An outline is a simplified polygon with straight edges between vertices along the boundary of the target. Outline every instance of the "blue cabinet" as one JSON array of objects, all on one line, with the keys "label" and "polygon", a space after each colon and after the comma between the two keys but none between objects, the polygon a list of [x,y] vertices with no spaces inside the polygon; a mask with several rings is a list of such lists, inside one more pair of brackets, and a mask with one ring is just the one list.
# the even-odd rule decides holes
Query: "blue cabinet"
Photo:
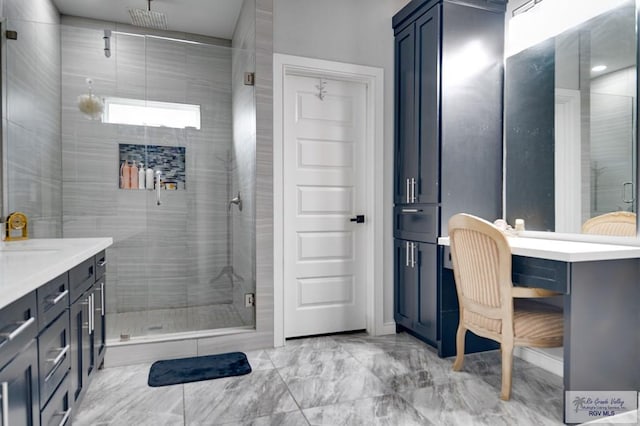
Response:
[{"label": "blue cabinet", "polygon": [[492,220],[501,216],[502,188],[502,113],[504,12],[506,1],[500,0],[431,1],[413,0],[393,17],[395,40],[395,116],[394,227],[395,249],[395,320],[398,328],[410,332],[433,346],[440,345],[440,324],[442,308],[439,301],[440,282],[437,264],[437,237],[447,235],[448,218],[459,212],[467,212]]}]

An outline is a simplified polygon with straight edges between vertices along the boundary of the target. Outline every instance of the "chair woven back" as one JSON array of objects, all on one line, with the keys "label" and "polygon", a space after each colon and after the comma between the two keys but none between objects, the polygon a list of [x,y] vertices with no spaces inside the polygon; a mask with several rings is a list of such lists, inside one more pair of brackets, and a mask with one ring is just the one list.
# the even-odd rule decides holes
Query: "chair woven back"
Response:
[{"label": "chair woven back", "polygon": [[588,234],[593,234],[613,236],[636,236],[636,214],[631,212],[621,211],[616,211],[597,216],[586,221],[582,227],[582,232]]},{"label": "chair woven back", "polygon": [[449,222],[449,234],[454,275],[459,302],[461,306],[461,320],[473,330],[478,327],[488,331],[500,333],[503,324],[512,322],[513,304],[511,294],[511,253],[509,245],[503,233],[485,220],[466,214],[459,214],[452,217]]}]

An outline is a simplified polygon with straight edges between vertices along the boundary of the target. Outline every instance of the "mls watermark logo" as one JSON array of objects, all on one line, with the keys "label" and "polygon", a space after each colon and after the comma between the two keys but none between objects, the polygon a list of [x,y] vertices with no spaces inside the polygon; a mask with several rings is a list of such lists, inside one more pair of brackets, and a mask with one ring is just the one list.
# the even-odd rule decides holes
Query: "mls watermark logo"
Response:
[{"label": "mls watermark logo", "polygon": [[638,420],[638,393],[634,391],[565,391],[565,423],[580,423],[598,419],[600,418],[615,417],[616,423],[624,423],[637,424]]}]

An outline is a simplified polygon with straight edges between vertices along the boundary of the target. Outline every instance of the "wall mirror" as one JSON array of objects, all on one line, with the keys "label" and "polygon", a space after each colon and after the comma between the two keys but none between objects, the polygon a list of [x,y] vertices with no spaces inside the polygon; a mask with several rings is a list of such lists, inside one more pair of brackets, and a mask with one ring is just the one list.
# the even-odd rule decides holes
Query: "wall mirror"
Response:
[{"label": "wall mirror", "polygon": [[[567,0],[522,1],[509,11],[505,76],[505,217],[512,225],[517,217],[525,219],[527,230],[636,236],[637,186],[637,65],[636,0],[624,0],[572,2]],[[539,28],[552,27],[557,31],[552,37],[542,39]],[[539,39],[524,45],[519,45],[523,34],[537,34]],[[593,221],[623,221],[618,225],[589,227]],[[576,23],[561,23],[567,17],[575,18]]]}]

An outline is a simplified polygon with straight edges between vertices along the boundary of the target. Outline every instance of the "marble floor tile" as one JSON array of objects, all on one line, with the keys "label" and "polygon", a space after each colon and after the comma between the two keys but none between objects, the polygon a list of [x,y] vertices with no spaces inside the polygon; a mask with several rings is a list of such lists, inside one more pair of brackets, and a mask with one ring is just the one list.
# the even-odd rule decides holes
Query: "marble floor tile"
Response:
[{"label": "marble floor tile", "polygon": [[353,357],[349,353],[340,347],[328,348],[323,347],[319,349],[311,345],[301,345],[297,346],[278,348],[267,351],[267,352],[275,367],[279,368],[297,366],[301,366],[307,364],[314,364],[341,360]]},{"label": "marble floor tile", "polygon": [[253,371],[247,375],[152,389],[146,385],[150,364],[111,368],[98,371],[74,417],[74,425],[172,425],[303,426],[319,424],[334,425],[465,425],[507,426],[562,425],[562,379],[525,361],[515,358],[511,401],[500,401],[499,396],[501,380],[500,355],[498,351],[467,355],[463,372],[452,372],[453,358],[440,359],[431,347],[404,333],[392,336],[372,337],[361,333],[289,340],[284,347],[246,352]]},{"label": "marble floor tile", "polygon": [[267,370],[273,369],[274,367],[273,363],[270,358],[267,350],[257,350],[255,351],[246,351],[244,352],[251,367],[252,371]]},{"label": "marble floor tile", "polygon": [[236,421],[244,421],[273,414],[297,410],[298,407],[287,389],[276,369],[254,371],[248,375],[184,384],[185,425],[206,425]]},{"label": "marble floor tile", "polygon": [[394,351],[418,349],[429,350],[435,353],[432,349],[428,347],[425,343],[406,333],[402,333],[375,337],[367,335],[366,333],[359,333],[357,334],[344,334],[332,336],[335,341],[341,345],[344,349],[353,354],[361,352],[374,352],[379,353],[389,351]]},{"label": "marble floor tile", "polygon": [[309,423],[300,410],[283,413],[279,413],[269,416],[260,417],[253,419],[241,422],[224,423],[225,426],[308,426]]},{"label": "marble floor tile", "polygon": [[374,375],[353,358],[345,358],[321,363],[296,365],[282,368],[278,370],[294,398],[301,408],[307,408],[333,404],[367,397],[380,396],[392,391]]},{"label": "marble floor tile", "polygon": [[96,372],[95,377],[82,401],[80,410],[74,416],[73,424],[90,426],[101,425],[183,425],[183,386],[179,385],[156,388],[147,387],[148,373],[150,366],[145,364],[132,366],[101,370]]},{"label": "marble floor tile", "polygon": [[434,424],[424,417],[403,399],[396,395],[386,395],[377,397],[355,400],[328,406],[318,407],[302,410],[311,425],[352,426],[376,426],[380,425],[391,426],[399,425],[406,426],[417,425],[424,426]]},{"label": "marble floor tile", "polygon": [[446,426],[469,425],[505,426],[518,425],[562,424],[556,416],[555,421],[550,419],[543,414],[547,407],[543,404],[538,405],[530,404],[529,406],[513,401],[506,402],[499,399],[499,393],[490,385],[479,378],[474,378],[466,380],[451,382],[400,393],[402,397],[418,410],[421,414],[435,424]]},{"label": "marble floor tile", "polygon": [[450,360],[442,359],[432,352],[422,348],[397,351],[374,352],[366,351],[356,351],[353,356],[364,366],[371,371],[395,392],[399,392],[432,385],[453,380],[463,380],[470,377],[469,373],[462,372],[453,374],[452,369],[452,364]]}]

